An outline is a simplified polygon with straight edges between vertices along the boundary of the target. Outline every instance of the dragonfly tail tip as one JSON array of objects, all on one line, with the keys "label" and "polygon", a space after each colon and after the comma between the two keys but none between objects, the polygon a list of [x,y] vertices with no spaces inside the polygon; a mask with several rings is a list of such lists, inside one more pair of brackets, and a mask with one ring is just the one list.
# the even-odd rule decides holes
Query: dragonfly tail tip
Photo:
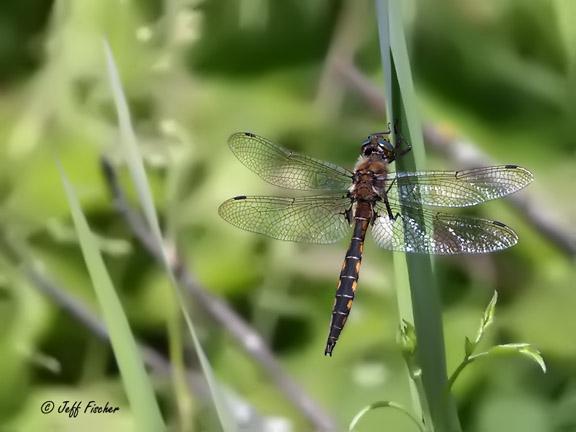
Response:
[{"label": "dragonfly tail tip", "polygon": [[335,345],[335,342],[333,341],[329,341],[326,346],[325,352],[325,356],[328,356],[332,357],[332,353]]}]

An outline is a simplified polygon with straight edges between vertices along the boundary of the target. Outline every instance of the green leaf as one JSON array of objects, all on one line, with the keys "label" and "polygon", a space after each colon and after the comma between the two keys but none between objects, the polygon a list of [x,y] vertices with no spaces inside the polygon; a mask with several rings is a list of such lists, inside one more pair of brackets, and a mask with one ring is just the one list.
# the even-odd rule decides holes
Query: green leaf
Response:
[{"label": "green leaf", "polygon": [[[481,358],[491,356],[504,354],[517,353],[528,357],[537,363],[545,374],[546,372],[546,365],[539,351],[534,347],[527,343],[512,343],[510,344],[503,344],[492,347],[487,351],[473,355],[467,354],[466,358],[461,362],[452,375],[449,381],[449,388],[451,388],[457,378],[465,367],[475,361]],[[468,347],[470,343],[466,337],[467,345],[466,350],[473,349]]]},{"label": "green leaf", "polygon": [[361,410],[355,415],[350,424],[347,431],[352,432],[362,417],[372,410],[379,408],[392,408],[397,410],[403,413],[409,417],[418,427],[421,432],[424,432],[424,428],[421,422],[416,419],[405,407],[395,402],[391,401],[379,401],[371,404],[367,406]]},{"label": "green leaf", "polygon": [[500,345],[495,346],[488,350],[485,354],[489,355],[494,354],[502,354],[517,353],[525,356],[537,363],[544,373],[546,373],[547,369],[543,358],[540,353],[538,349],[527,343],[513,343]]},{"label": "green leaf", "polygon": [[476,344],[470,341],[471,340],[467,337],[465,337],[465,356],[468,357],[471,355],[476,347]]},{"label": "green leaf", "polygon": [[416,335],[414,326],[409,322],[403,319],[400,327],[399,338],[399,342],[401,346],[403,354],[412,355],[415,353],[417,345]]},{"label": "green leaf", "polygon": [[494,318],[495,310],[496,302],[497,304],[498,294],[495,290],[491,299],[484,312],[479,329],[474,342],[475,347],[480,342],[483,336],[485,331],[492,323]]},{"label": "green leaf", "polygon": [[417,340],[414,325],[403,319],[400,327],[399,336],[399,343],[401,346],[401,350],[411,377],[415,381],[419,380],[422,374],[422,370],[418,365],[416,358]]},{"label": "green leaf", "polygon": [[532,346],[527,347],[519,350],[520,353],[528,357],[534,361],[539,365],[543,372],[544,373],[546,373],[547,369],[545,362],[539,351],[539,350]]}]

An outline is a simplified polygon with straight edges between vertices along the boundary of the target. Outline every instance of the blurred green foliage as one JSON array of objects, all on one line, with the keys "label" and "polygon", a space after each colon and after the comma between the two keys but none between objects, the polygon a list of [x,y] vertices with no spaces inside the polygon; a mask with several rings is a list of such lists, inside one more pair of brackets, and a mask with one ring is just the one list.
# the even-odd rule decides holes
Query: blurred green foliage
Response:
[{"label": "blurred green foliage", "polygon": [[[79,250],[53,157],[58,154],[77,191],[92,229],[98,234],[115,284],[137,336],[164,351],[168,283],[161,269],[141,250],[113,208],[98,168],[101,153],[118,157],[117,132],[100,42],[104,34],[110,41],[120,69],[165,230],[179,242],[190,268],[209,291],[224,298],[265,336],[288,371],[345,426],[359,409],[378,399],[409,400],[407,377],[395,340],[398,323],[390,254],[367,243],[358,299],[333,359],[322,355],[338,271],[346,246],[308,246],[277,242],[237,230],[217,218],[217,205],[228,197],[245,193],[285,193],[265,184],[233,158],[226,145],[227,136],[238,130],[251,130],[293,149],[351,168],[362,139],[385,124],[360,97],[335,78],[327,80],[329,94],[343,96],[327,105],[316,96],[327,56],[347,1],[318,0],[310,2],[258,0],[75,1],[11,0],[0,5],[0,195],[1,239],[23,247],[69,294],[95,307],[94,295]],[[570,0],[415,0],[405,3],[411,56],[423,116],[474,141],[497,161],[527,166],[537,179],[530,187],[544,212],[551,213],[572,237],[576,220],[573,184],[576,172],[576,34],[572,28],[576,12]],[[474,211],[509,224],[520,234],[520,244],[503,254],[438,259],[436,267],[443,298],[448,365],[452,371],[463,356],[464,337],[473,335],[484,307],[495,288],[500,295],[496,319],[485,343],[530,342],[541,350],[550,371],[543,376],[536,365],[517,357],[480,361],[466,369],[454,387],[465,431],[567,432],[576,429],[576,282],[575,263],[504,202],[493,202]],[[63,430],[77,426],[85,430],[125,430],[132,423],[110,350],[35,289],[3,248],[0,262],[0,431]],[[264,414],[289,418],[297,432],[309,427],[257,367],[224,333],[196,312],[204,343],[219,378]],[[89,400],[97,398],[114,401],[123,407],[121,417],[84,417],[73,426],[68,416],[40,414],[43,400]],[[377,85],[381,83],[373,5],[367,1],[368,12],[356,27],[360,40],[354,56],[358,65]],[[361,421],[362,430],[413,430],[409,420],[386,410],[376,410]],[[173,397],[168,387],[157,382],[168,423],[173,424]],[[429,167],[456,168],[431,153]]]}]

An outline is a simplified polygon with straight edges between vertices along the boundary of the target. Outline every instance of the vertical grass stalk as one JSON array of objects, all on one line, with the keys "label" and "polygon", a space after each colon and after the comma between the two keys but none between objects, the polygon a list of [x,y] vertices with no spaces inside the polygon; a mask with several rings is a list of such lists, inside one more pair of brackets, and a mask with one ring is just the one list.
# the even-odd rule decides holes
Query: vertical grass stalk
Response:
[{"label": "vertical grass stalk", "polygon": [[110,340],[116,362],[118,366],[124,387],[134,418],[135,430],[146,432],[160,432],[166,430],[155,396],[151,380],[146,371],[136,342],[121,304],[111,280],[98,247],[98,243],[90,229],[75,193],[62,168],[58,162],[61,178],[68,201],[82,252],[96,295],[102,316],[110,335]]},{"label": "vertical grass stalk", "polygon": [[[401,319],[414,323],[417,342],[416,361],[422,372],[420,390],[418,399],[426,402],[418,405],[416,410],[422,410],[421,404],[429,408],[430,419],[426,419],[428,409],[423,412],[424,419],[433,424],[427,424],[427,429],[439,432],[460,432],[461,428],[454,403],[448,389],[448,383],[442,325],[441,304],[434,276],[432,259],[429,255],[415,254],[407,254],[401,257],[395,255],[395,267],[401,279],[407,274],[409,283],[398,281],[397,291]],[[390,122],[398,125],[399,130],[412,146],[412,151],[395,163],[398,170],[414,171],[423,168],[425,156],[421,128],[416,103],[403,26],[400,0],[376,0],[380,43],[387,90],[387,111]]]},{"label": "vertical grass stalk", "polygon": [[233,417],[233,411],[217,381],[211,366],[200,342],[191,318],[185,306],[186,303],[176,283],[172,268],[172,262],[165,247],[164,242],[144,166],[143,160],[132,125],[129,110],[111,48],[105,39],[103,42],[108,75],[117,112],[120,134],[120,143],[130,175],[135,186],[144,217],[153,236],[157,246],[162,255],[164,267],[171,283],[175,299],[181,311],[192,341],[204,377],[210,391],[220,428],[224,432],[233,432],[237,431],[237,425]]}]

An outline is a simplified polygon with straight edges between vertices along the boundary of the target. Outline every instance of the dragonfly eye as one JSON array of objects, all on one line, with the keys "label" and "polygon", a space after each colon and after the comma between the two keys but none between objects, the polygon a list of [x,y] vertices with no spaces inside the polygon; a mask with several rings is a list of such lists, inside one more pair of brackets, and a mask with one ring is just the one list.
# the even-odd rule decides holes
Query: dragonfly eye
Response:
[{"label": "dragonfly eye", "polygon": [[388,158],[394,154],[394,148],[390,142],[380,134],[374,134],[369,136],[367,140],[362,145],[361,151],[364,156],[369,156],[374,153],[383,155]]},{"label": "dragonfly eye", "polygon": [[390,142],[391,141],[389,141],[385,139],[380,139],[382,140],[379,140],[378,144],[381,149],[386,152],[394,152],[394,148]]}]

